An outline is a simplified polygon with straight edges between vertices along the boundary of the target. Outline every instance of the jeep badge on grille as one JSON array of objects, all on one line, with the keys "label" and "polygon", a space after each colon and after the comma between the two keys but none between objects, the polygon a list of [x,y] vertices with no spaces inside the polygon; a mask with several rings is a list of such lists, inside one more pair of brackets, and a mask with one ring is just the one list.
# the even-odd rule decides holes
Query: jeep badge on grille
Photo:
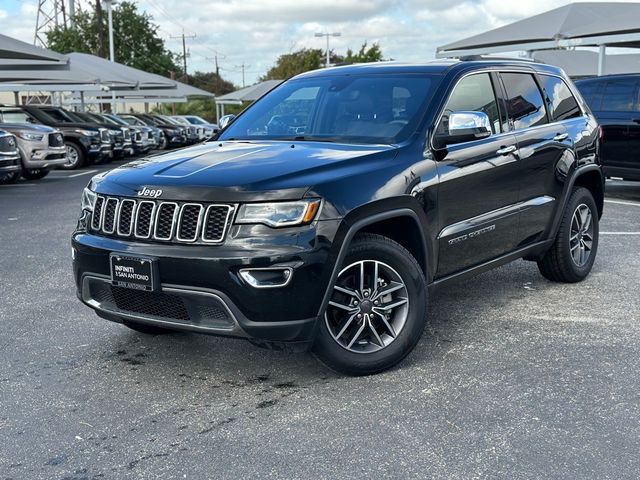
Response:
[{"label": "jeep badge on grille", "polygon": [[162,195],[163,192],[162,189],[151,189],[147,187],[143,187],[137,192],[137,196],[142,197],[146,197],[157,198]]}]

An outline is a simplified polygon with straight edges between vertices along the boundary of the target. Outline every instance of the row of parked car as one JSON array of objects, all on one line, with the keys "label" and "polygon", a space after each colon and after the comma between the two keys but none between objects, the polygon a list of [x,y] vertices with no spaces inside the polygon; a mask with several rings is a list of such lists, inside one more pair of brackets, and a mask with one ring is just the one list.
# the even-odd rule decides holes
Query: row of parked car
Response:
[{"label": "row of parked car", "polygon": [[217,132],[218,127],[195,115],[171,116],[152,114],[118,114],[75,112],[59,107],[46,105],[42,106],[0,106],[0,184],[15,182],[21,176],[30,180],[43,178],[53,169],[76,169],[85,165],[105,163],[117,159],[144,154],[152,150],[160,150],[183,147],[207,140]]}]

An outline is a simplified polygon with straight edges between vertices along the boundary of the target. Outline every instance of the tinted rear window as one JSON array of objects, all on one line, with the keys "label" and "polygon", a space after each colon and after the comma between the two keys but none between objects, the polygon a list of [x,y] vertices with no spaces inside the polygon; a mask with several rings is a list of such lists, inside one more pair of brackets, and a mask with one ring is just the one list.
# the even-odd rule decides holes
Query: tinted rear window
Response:
[{"label": "tinted rear window", "polygon": [[501,74],[507,95],[507,108],[509,115],[510,121],[512,121],[515,129],[523,129],[547,123],[546,112],[542,95],[534,78],[531,74],[519,73],[503,73]]},{"label": "tinted rear window", "polygon": [[606,83],[604,90],[601,110],[606,111],[633,111],[638,109],[637,80],[631,79],[625,79],[611,80]]},{"label": "tinted rear window", "polygon": [[579,82],[575,84],[592,111],[599,111],[601,106],[602,100],[602,94],[603,86],[602,82]]},{"label": "tinted rear window", "polygon": [[550,107],[551,111],[551,117],[555,120],[564,120],[581,116],[582,113],[575,98],[567,85],[561,78],[552,76],[543,75],[539,76],[543,84],[543,89],[547,99],[547,103]]}]

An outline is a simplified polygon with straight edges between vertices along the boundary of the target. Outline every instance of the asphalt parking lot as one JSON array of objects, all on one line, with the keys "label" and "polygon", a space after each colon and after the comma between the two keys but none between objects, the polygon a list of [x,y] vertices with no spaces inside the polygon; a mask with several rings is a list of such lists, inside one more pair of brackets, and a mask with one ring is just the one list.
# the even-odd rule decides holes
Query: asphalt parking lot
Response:
[{"label": "asphalt parking lot", "polygon": [[609,182],[598,257],[592,275],[580,285],[551,284],[540,276],[534,264],[520,261],[437,292],[430,300],[428,330],[412,355],[397,368],[374,377],[346,378],[325,370],[310,354],[295,355],[258,349],[245,341],[187,334],[147,337],[99,318],[77,301],[72,278],[69,239],[78,212],[81,189],[102,166],[75,172],[53,172],[45,180],[0,187],[0,479],[343,478],[582,478],[605,479],[638,478],[640,463],[640,183]]}]

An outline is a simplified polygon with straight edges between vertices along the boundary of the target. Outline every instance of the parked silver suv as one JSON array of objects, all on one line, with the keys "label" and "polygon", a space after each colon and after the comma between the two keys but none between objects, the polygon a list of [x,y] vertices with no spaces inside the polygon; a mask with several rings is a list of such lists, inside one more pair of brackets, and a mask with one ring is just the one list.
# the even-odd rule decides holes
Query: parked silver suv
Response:
[{"label": "parked silver suv", "polygon": [[19,123],[0,123],[0,128],[15,135],[21,160],[21,171],[13,172],[11,176],[13,181],[17,180],[21,175],[28,180],[40,179],[46,176],[52,168],[66,164],[67,160],[67,152],[62,133],[54,128],[43,125]]},{"label": "parked silver suv", "polygon": [[17,142],[15,136],[10,133],[0,129],[0,184],[10,183],[19,177],[20,173],[20,164],[19,153],[17,147]]}]

